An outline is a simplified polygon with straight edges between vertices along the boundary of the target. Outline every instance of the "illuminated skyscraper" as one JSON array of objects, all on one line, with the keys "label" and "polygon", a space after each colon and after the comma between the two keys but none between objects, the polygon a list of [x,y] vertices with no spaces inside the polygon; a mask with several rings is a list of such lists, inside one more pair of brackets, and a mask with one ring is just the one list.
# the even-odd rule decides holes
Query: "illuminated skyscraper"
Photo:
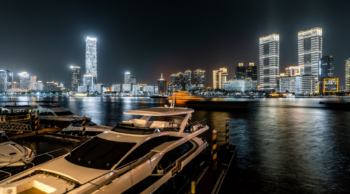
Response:
[{"label": "illuminated skyscraper", "polygon": [[285,69],[285,75],[288,76],[293,76],[300,75],[300,66],[290,66],[286,68]]},{"label": "illuminated skyscraper", "polygon": [[224,82],[228,81],[227,80],[228,73],[227,72],[227,68],[225,67],[223,68],[218,69],[220,70],[214,70],[213,73],[213,89],[224,89]]},{"label": "illuminated skyscraper", "polygon": [[70,88],[71,86],[71,91],[77,91],[79,84],[80,86],[81,74],[81,70],[80,66],[70,66],[71,71],[70,73],[71,81]]},{"label": "illuminated skyscraper", "polygon": [[345,90],[346,92],[350,92],[350,58],[346,60],[345,61]]},{"label": "illuminated skyscraper", "polygon": [[205,70],[204,70],[196,69],[198,70],[193,71],[193,80],[194,84],[201,84],[205,85],[206,83],[206,77],[205,73],[206,74]]},{"label": "illuminated skyscraper", "polygon": [[250,61],[249,66],[247,66],[246,73],[246,80],[257,81],[257,65],[256,67],[252,61],[251,63]]},{"label": "illuminated skyscraper", "polygon": [[23,72],[19,74],[20,76],[20,89],[28,90],[30,86],[30,78],[29,74],[26,73],[28,72]]},{"label": "illuminated skyscraper", "polygon": [[37,76],[30,76],[30,85],[29,89],[32,90],[36,90],[36,88]]},{"label": "illuminated skyscraper", "polygon": [[191,83],[192,71],[190,70],[186,70],[184,73],[184,84],[186,85],[190,85]]},{"label": "illuminated skyscraper", "polygon": [[130,72],[125,72],[124,77],[124,84],[130,84],[130,79],[131,75]]},{"label": "illuminated skyscraper", "polygon": [[319,74],[318,79],[319,85],[320,91],[323,91],[324,89],[323,87],[324,83],[323,83],[325,78],[334,78],[334,63],[333,65],[334,60],[333,56],[323,56],[319,61],[319,66],[318,70]]},{"label": "illuminated skyscraper", "polygon": [[322,56],[322,28],[320,28],[316,27],[309,30],[303,31],[298,32],[298,63],[300,67],[300,74],[303,75],[311,75],[315,76],[315,80],[318,81],[318,76],[319,72],[318,66],[319,68],[318,62],[319,60]]},{"label": "illuminated skyscraper", "polygon": [[86,42],[86,54],[85,58],[86,60],[85,62],[86,74],[93,74],[97,79],[97,40],[98,39],[94,38],[87,37]]},{"label": "illuminated skyscraper", "polygon": [[158,92],[161,93],[166,93],[167,85],[167,81],[164,79],[162,74],[161,73],[161,77],[162,78],[158,79],[157,85],[158,83]]},{"label": "illuminated skyscraper", "polygon": [[236,68],[236,73],[235,71],[236,75],[236,79],[239,80],[245,80],[246,70],[246,69],[243,63],[239,63],[239,64]]},{"label": "illuminated skyscraper", "polygon": [[13,72],[9,70],[0,70],[0,91],[6,91],[13,88]]},{"label": "illuminated skyscraper", "polygon": [[277,77],[279,74],[279,34],[270,34],[270,35],[262,37],[260,37],[259,42],[259,56],[260,82],[260,86],[261,90],[272,90],[277,88]]}]

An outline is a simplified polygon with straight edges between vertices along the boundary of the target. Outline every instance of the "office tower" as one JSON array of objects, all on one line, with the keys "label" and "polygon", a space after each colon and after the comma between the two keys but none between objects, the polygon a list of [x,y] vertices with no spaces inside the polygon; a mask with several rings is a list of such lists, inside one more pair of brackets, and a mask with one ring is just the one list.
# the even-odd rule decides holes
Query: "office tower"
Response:
[{"label": "office tower", "polygon": [[70,82],[71,91],[77,91],[79,84],[80,86],[81,74],[81,70],[80,66],[70,66],[71,72],[70,70],[71,84]]},{"label": "office tower", "polygon": [[53,82],[46,82],[45,89],[45,91],[50,92],[56,92],[61,91],[61,89],[58,84],[59,83],[55,82],[51,81]]},{"label": "office tower", "polygon": [[213,89],[224,89],[224,82],[227,81],[227,75],[228,77],[227,68],[225,67],[223,68],[218,69],[220,70],[214,70],[213,73]]},{"label": "office tower", "polygon": [[257,81],[257,65],[256,67],[252,61],[251,63],[250,61],[249,66],[247,66],[246,73],[246,80],[247,80]]},{"label": "office tower", "polygon": [[21,72],[23,73],[19,73],[20,77],[20,89],[28,90],[30,86],[30,79],[29,74],[26,73],[28,72]]},{"label": "office tower", "polygon": [[202,70],[198,69],[194,71],[193,72],[193,83],[196,84],[201,84],[205,85],[206,83],[206,74],[205,70]]},{"label": "office tower", "polygon": [[246,69],[243,63],[239,63],[239,64],[236,68],[236,79],[239,80],[245,80]]},{"label": "office tower", "polygon": [[285,77],[280,77],[278,78],[279,84],[278,91],[281,92],[295,93],[296,91],[296,76],[283,76]]},{"label": "office tower", "polygon": [[229,80],[224,83],[224,89],[227,91],[246,92],[249,91],[257,91],[257,81],[247,80]]},{"label": "office tower", "polygon": [[330,78],[334,77],[334,66],[333,61],[334,63],[334,58],[331,56],[325,56],[321,58],[319,62],[319,81],[321,81],[325,78]]},{"label": "office tower", "polygon": [[85,74],[83,77],[83,85],[86,86],[92,86],[96,84],[96,76],[93,74]]},{"label": "office tower", "polygon": [[9,70],[0,70],[0,91],[6,91],[13,88],[13,72]]},{"label": "office tower", "polygon": [[175,75],[177,76],[177,80],[176,84],[178,84],[183,85],[184,83],[184,78],[185,80],[184,73],[180,72],[179,72]]},{"label": "office tower", "polygon": [[29,89],[32,90],[36,90],[36,88],[37,76],[30,76],[30,85]]},{"label": "office tower", "polygon": [[161,93],[166,93],[167,91],[166,92],[167,86],[166,88],[167,84],[167,81],[164,79],[162,74],[161,73],[161,77],[162,78],[158,79],[157,83],[158,85],[158,91]]},{"label": "office tower", "polygon": [[311,75],[304,75],[302,76],[296,76],[296,93],[301,94],[312,94],[318,92],[316,88],[315,76]]},{"label": "office tower", "polygon": [[137,77],[135,76],[131,76],[130,79],[129,83],[134,84],[138,83],[137,82]]},{"label": "office tower", "polygon": [[286,68],[285,69],[285,76],[293,76],[300,75],[300,67],[298,66],[290,66]]},{"label": "office tower", "polygon": [[86,51],[85,62],[86,74],[90,74],[95,75],[95,76],[97,80],[97,40],[98,39],[94,38],[87,37],[86,42]]},{"label": "office tower", "polygon": [[130,79],[131,75],[130,72],[125,72],[124,77],[124,84],[129,84],[130,83]]},{"label": "office tower", "polygon": [[44,89],[44,85],[43,82],[39,80],[36,84],[36,90],[41,91],[45,90]]},{"label": "office tower", "polygon": [[350,58],[346,60],[345,61],[345,90],[346,92],[350,92]]},{"label": "office tower", "polygon": [[270,35],[262,37],[260,37],[259,42],[259,60],[260,68],[259,66],[260,72],[260,86],[261,90],[267,91],[276,89],[277,87],[277,77],[279,74],[279,35],[277,34],[270,34]]},{"label": "office tower", "polygon": [[190,70],[186,70],[184,73],[184,84],[186,85],[190,85],[191,83],[191,79],[192,71]]},{"label": "office tower", "polygon": [[171,74],[170,77],[170,83],[171,85],[175,85],[177,82],[177,75],[175,74]]},{"label": "office tower", "polygon": [[319,75],[318,66],[318,62],[319,60],[322,56],[322,28],[320,28],[316,27],[309,30],[303,31],[298,32],[298,63],[300,67],[300,74],[303,75],[311,75],[315,76],[316,81],[318,81],[318,73]]}]

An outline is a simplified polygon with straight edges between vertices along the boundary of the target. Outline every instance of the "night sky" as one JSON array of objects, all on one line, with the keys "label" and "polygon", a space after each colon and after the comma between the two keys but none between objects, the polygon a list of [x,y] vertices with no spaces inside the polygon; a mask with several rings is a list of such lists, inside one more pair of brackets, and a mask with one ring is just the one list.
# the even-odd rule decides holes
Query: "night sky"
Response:
[{"label": "night sky", "polygon": [[137,76],[140,83],[155,84],[161,72],[169,82],[171,73],[188,70],[203,69],[207,71],[207,85],[212,86],[212,70],[227,66],[229,73],[229,79],[233,79],[235,67],[241,62],[245,63],[254,62],[258,65],[258,49],[259,37],[274,33],[280,34],[280,72],[284,71],[285,67],[298,64],[297,49],[297,32],[315,27],[323,27],[323,55],[332,55],[335,59],[335,76],[340,78],[341,85],[344,85],[344,61],[350,57],[350,16],[349,11],[350,1],[266,1],[262,0],[252,1],[228,1],[224,2],[212,1],[113,1],[84,1],[72,3],[67,1],[11,1],[1,1],[0,12],[0,69],[8,69],[14,72],[16,82],[19,78],[17,74],[22,71],[26,71],[31,75],[37,75],[39,80],[69,83],[69,65],[79,65],[85,73],[85,42],[86,36],[96,37],[98,41],[97,52],[99,82],[108,83],[122,83],[124,71],[130,71],[132,75]]}]

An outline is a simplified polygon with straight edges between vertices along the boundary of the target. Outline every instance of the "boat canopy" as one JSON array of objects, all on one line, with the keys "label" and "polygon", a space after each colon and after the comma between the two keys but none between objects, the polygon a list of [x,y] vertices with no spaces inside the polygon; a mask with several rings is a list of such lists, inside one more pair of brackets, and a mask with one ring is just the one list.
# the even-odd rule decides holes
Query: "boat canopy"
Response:
[{"label": "boat canopy", "polygon": [[132,110],[124,112],[124,114],[134,115],[153,116],[167,116],[182,115],[195,112],[194,111],[194,110],[190,108],[174,107],[159,107],[155,108],[148,108],[136,110]]}]

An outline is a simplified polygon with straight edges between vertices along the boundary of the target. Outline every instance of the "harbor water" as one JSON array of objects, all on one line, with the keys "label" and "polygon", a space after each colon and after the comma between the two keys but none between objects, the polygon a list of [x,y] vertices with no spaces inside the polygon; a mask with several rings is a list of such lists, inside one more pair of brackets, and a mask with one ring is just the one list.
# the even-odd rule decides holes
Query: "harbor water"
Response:
[{"label": "harbor water", "polygon": [[[289,99],[254,99],[260,106],[249,109],[233,109],[228,111],[196,110],[191,120],[199,120],[207,118],[209,127],[218,131],[218,144],[224,144],[225,119],[229,117],[230,133],[230,144],[238,146],[236,158],[223,184],[221,193],[350,193],[350,111],[324,109],[319,103],[322,99],[307,98],[303,99],[293,98]],[[128,97],[48,97],[40,100],[51,100],[56,101],[63,107],[78,115],[92,116],[92,121],[99,124],[112,126],[123,120],[129,120],[133,117],[122,113],[129,110],[165,105],[166,99],[160,99]],[[39,139],[34,139],[27,140],[36,145],[40,153],[69,145],[65,143]],[[36,100],[36,97],[20,97],[15,100],[21,101]],[[238,100],[236,99],[211,99],[215,100]],[[5,101],[4,96],[0,101]]]}]

